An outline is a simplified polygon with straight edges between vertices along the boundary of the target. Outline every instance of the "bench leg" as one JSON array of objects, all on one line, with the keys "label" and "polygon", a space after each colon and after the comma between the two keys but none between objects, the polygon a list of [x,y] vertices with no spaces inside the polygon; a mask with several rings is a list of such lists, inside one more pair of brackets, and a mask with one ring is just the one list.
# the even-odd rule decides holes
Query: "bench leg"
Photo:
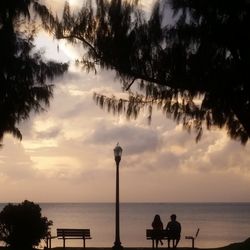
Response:
[{"label": "bench leg", "polygon": [[47,237],[46,240],[46,247],[47,249],[51,249],[51,237]]},{"label": "bench leg", "polygon": [[85,248],[85,238],[83,238],[83,248]]},{"label": "bench leg", "polygon": [[46,248],[49,248],[49,238],[47,236],[46,241]]},{"label": "bench leg", "polygon": [[65,248],[65,238],[63,238],[63,248]]},{"label": "bench leg", "polygon": [[155,249],[155,240],[153,238],[152,243],[152,249]]}]

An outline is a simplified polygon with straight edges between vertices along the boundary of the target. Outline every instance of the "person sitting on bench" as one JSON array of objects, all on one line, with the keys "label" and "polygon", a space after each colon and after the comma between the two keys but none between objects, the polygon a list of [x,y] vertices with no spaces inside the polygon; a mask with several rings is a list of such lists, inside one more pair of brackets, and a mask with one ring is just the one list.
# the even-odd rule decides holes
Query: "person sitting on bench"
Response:
[{"label": "person sitting on bench", "polygon": [[181,230],[181,224],[177,221],[176,220],[176,215],[174,214],[170,215],[171,221],[169,221],[166,228],[168,236],[168,247],[170,247],[170,242],[172,239],[173,244],[173,248],[176,248],[180,240]]},{"label": "person sitting on bench", "polygon": [[159,241],[161,244],[162,245],[163,245],[162,238],[160,234],[163,229],[163,224],[161,220],[160,215],[156,214],[152,223],[152,227],[155,232],[156,248],[158,248]]}]

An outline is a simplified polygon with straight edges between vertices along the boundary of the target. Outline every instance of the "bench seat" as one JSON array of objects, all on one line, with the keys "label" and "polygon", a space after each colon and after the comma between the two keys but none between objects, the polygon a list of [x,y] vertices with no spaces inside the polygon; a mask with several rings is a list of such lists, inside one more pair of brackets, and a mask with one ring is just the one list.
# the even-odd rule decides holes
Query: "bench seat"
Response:
[{"label": "bench seat", "polygon": [[146,236],[147,240],[152,240],[152,248],[154,249],[156,246],[156,241],[157,239],[166,240],[168,239],[168,234],[167,230],[156,230],[158,231],[151,229],[146,229]]}]

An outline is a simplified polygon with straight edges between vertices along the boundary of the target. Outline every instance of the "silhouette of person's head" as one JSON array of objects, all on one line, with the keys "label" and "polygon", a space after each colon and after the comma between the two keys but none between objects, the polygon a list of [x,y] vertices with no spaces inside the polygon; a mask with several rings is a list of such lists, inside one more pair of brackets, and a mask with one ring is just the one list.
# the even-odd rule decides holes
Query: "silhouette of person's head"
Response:
[{"label": "silhouette of person's head", "polygon": [[173,214],[170,216],[171,220],[172,221],[176,221],[176,216],[177,215]]},{"label": "silhouette of person's head", "polygon": [[154,221],[161,221],[160,216],[159,214],[156,214],[154,218]]}]

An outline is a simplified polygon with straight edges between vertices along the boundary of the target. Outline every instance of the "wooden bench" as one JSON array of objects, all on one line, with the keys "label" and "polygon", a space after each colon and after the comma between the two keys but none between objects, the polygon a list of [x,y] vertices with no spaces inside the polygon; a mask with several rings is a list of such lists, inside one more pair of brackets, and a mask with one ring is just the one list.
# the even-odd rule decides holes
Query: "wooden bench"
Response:
[{"label": "wooden bench", "polygon": [[57,231],[57,238],[59,239],[63,239],[63,248],[65,248],[65,243],[66,239],[82,239],[83,241],[83,248],[85,248],[85,240],[88,239],[92,239],[90,235],[90,229],[74,229],[58,228]]},{"label": "wooden bench", "polygon": [[200,229],[198,228],[195,235],[193,236],[185,236],[185,239],[191,240],[192,242],[192,248],[194,248],[194,242],[197,237],[199,233]]},{"label": "wooden bench", "polygon": [[156,246],[156,241],[157,239],[166,240],[168,239],[168,235],[166,230],[156,230],[158,231],[151,229],[146,229],[146,239],[148,240],[152,240],[152,247],[153,249],[158,246]]}]

